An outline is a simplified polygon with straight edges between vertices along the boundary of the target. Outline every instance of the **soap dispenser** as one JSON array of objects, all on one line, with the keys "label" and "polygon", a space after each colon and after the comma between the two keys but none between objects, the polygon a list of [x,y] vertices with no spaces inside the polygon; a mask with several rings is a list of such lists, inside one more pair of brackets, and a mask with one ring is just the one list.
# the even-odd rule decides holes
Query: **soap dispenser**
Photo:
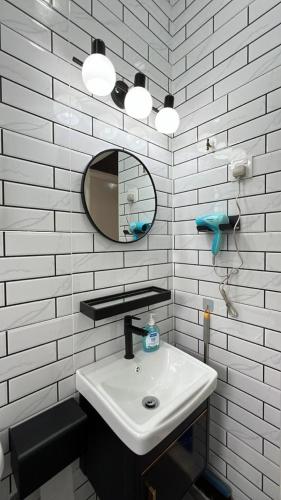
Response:
[{"label": "soap dispenser", "polygon": [[158,327],[156,326],[153,314],[150,314],[150,316],[149,320],[147,324],[144,328],[148,333],[143,339],[143,350],[146,352],[151,352],[155,351],[159,349],[160,341],[160,332]]}]

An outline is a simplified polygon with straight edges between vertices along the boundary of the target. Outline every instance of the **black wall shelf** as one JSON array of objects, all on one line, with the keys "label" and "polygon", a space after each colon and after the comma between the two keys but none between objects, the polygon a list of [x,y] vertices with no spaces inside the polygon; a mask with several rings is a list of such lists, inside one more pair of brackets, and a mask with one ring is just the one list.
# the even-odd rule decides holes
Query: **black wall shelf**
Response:
[{"label": "black wall shelf", "polygon": [[25,498],[51,478],[84,453],[87,437],[87,421],[88,417],[75,400],[71,398],[15,426],[10,429],[11,453],[11,461],[17,487],[18,495],[15,497],[20,500]]},{"label": "black wall shelf", "polygon": [[101,297],[80,302],[80,311],[87,316],[94,320],[100,320],[137,309],[172,299],[171,298],[171,291],[157,287],[152,286],[131,291]]}]

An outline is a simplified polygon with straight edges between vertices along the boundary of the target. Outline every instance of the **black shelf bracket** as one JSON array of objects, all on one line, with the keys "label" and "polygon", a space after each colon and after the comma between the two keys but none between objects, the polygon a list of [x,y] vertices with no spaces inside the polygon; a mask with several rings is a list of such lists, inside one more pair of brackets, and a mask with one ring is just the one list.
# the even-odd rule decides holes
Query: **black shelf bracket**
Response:
[{"label": "black shelf bracket", "polygon": [[[235,228],[234,227],[236,224],[239,217],[240,216],[236,215],[234,216],[228,216],[229,220],[229,224],[220,224],[219,227],[221,231],[231,231]],[[203,226],[203,225],[199,227],[201,228],[197,228],[198,232],[210,232],[210,230],[207,226]],[[236,229],[237,231],[240,230],[240,220],[238,224],[237,223]]]}]

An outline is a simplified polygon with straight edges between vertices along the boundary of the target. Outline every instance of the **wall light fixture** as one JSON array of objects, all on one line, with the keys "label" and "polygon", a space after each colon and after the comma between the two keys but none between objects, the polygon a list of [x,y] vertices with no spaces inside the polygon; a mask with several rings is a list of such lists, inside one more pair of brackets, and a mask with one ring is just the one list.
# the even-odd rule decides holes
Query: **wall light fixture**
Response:
[{"label": "wall light fixture", "polygon": [[82,79],[88,91],[97,96],[106,96],[110,94],[115,105],[121,109],[125,109],[128,115],[137,119],[144,119],[148,117],[152,110],[157,113],[155,121],[155,125],[157,130],[162,133],[169,134],[174,133],[178,128],[180,121],[177,111],[173,108],[174,104],[174,97],[170,94],[165,97],[164,106],[160,111],[154,106],[150,92],[145,88],[146,78],[144,74],[140,72],[135,73],[134,84],[131,88],[122,80],[116,80],[116,73],[113,64],[105,55],[105,45],[103,41],[99,39],[95,39],[92,43],[92,54],[85,59],[84,63],[79,59],[75,57],[72,58],[73,62],[82,67]]},{"label": "wall light fixture", "polygon": [[169,134],[176,132],[179,126],[180,120],[178,113],[173,107],[174,105],[174,97],[170,94],[165,97],[164,103],[164,107],[158,111],[155,120],[155,125],[157,130],[162,133]]},{"label": "wall light fixture", "polygon": [[134,118],[139,119],[144,119],[148,117],[152,110],[153,103],[151,95],[145,87],[145,75],[139,71],[135,76],[134,82],[134,86],[129,89],[126,95],[125,100],[125,109],[128,115]]},{"label": "wall light fixture", "polygon": [[116,73],[113,64],[105,55],[105,45],[103,41],[99,39],[95,39],[92,43],[92,54],[87,57],[84,62],[82,68],[82,79],[88,91],[97,96],[106,96],[110,94],[114,87],[116,80]]}]

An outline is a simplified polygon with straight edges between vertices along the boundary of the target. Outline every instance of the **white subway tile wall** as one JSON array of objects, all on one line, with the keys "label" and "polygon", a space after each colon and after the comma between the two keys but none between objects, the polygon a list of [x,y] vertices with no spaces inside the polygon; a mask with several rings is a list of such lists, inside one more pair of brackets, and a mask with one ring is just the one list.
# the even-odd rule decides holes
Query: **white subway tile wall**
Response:
[{"label": "white subway tile wall", "polygon": [[[7,500],[16,490],[9,462],[8,427],[72,395],[75,390],[74,369],[123,349],[122,318],[117,317],[95,323],[79,313],[80,300],[153,284],[174,289],[174,308],[165,304],[155,308],[156,317],[164,336],[174,329],[174,339],[177,346],[198,357],[203,355],[203,296],[214,300],[211,330],[210,363],[219,373],[218,387],[211,399],[210,443],[209,465],[211,470],[231,486],[234,500],[278,500],[280,472],[281,266],[281,178],[281,61],[280,28],[281,2],[276,0],[53,0],[0,0],[0,67],[1,89],[0,118],[0,436],[5,448],[7,463],[0,487],[0,499]],[[157,219],[149,237],[126,247],[106,240],[94,230],[84,213],[79,196],[82,173],[93,155],[114,145],[131,151],[143,161],[152,174],[158,194]],[[142,70],[148,77],[148,86],[158,106],[167,92],[173,91],[182,123],[172,140],[155,131],[153,116],[144,122],[133,120],[114,106],[110,98],[93,99],[83,85],[80,69],[72,63],[72,55],[84,60],[90,50],[91,38],[103,38],[117,71],[131,85],[135,71]],[[253,178],[241,184],[242,222],[238,242],[244,261],[243,270],[230,282],[229,291],[239,311],[238,321],[229,317],[218,290],[218,279],[212,269],[209,234],[198,235],[194,223],[195,216],[217,210],[235,214],[236,185],[230,182],[230,158],[242,152],[253,157]],[[75,462],[73,469],[75,500],[96,500],[94,491]],[[219,260],[221,272],[237,263],[233,238],[227,236]],[[205,146],[207,137],[215,139],[216,152],[207,152]],[[147,312],[142,310],[140,316],[145,321]],[[31,500],[41,499],[36,491]]]},{"label": "white subway tile wall", "polygon": [[[194,0],[186,3],[186,8],[173,16],[173,88],[182,122],[172,142],[174,190],[174,240],[175,340],[177,345],[195,356],[202,357],[203,296],[214,300],[214,311],[211,317],[210,362],[219,372],[218,388],[211,398],[210,443],[209,466],[213,472],[230,485],[234,500],[280,499],[280,449],[281,293],[281,177],[281,114],[281,40],[280,33],[281,1],[245,0],[210,1]],[[241,205],[242,211],[241,230],[237,239],[244,261],[243,269],[231,280],[228,293],[237,306],[239,317],[235,320],[228,316],[218,288],[219,279],[213,270],[210,250],[211,236],[207,234],[197,235],[193,217],[214,211],[222,211],[232,215],[238,213],[234,201],[238,185],[230,181],[229,163],[234,156],[239,159],[248,154],[253,160],[253,178],[241,182]],[[222,274],[237,262],[233,236],[224,236],[223,249],[218,259]],[[215,139],[216,151],[206,152],[207,137]],[[176,11],[180,4],[178,0],[172,10]]]},{"label": "white subway tile wall", "polygon": [[[8,427],[74,394],[76,369],[124,348],[122,316],[96,323],[79,312],[81,300],[150,284],[172,289],[172,265],[171,206],[172,183],[170,172],[172,157],[169,138],[155,131],[154,118],[141,122],[128,117],[115,106],[109,97],[98,100],[89,95],[82,81],[80,68],[72,62],[73,55],[83,60],[90,51],[92,38],[102,38],[118,73],[131,85],[136,71],[141,70],[148,76],[148,85],[157,106],[170,89],[172,72],[170,61],[171,35],[169,31],[172,10],[168,0],[140,2],[128,0],[27,0],[0,0],[0,85],[1,89],[0,106],[0,355],[0,438],[5,448],[6,465],[3,479],[0,483],[0,500],[9,500],[16,491],[11,469],[8,439]],[[132,151],[143,161],[152,174],[158,193],[158,211],[155,226],[147,238],[127,246],[112,243],[98,234],[85,215],[81,201],[80,190],[82,174],[91,158],[100,151],[116,146]],[[73,469],[75,500],[95,500],[97,495],[75,462]],[[153,308],[165,339],[172,330],[172,309],[165,303]],[[147,308],[140,311],[142,325],[147,320]],[[40,492],[34,492],[31,500],[40,500]]]}]

